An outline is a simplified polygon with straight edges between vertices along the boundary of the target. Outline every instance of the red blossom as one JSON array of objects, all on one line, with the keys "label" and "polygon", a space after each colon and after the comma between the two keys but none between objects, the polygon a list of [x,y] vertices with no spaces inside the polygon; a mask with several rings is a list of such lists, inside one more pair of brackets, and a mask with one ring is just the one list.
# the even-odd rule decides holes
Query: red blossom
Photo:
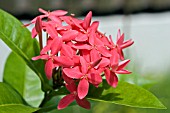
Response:
[{"label": "red blossom", "polygon": [[82,99],[87,95],[89,87],[89,83],[90,83],[96,86],[97,85],[101,83],[102,81],[102,79],[99,72],[96,70],[92,68],[93,67],[88,64],[90,63],[87,63],[83,57],[80,57],[80,60],[81,66],[77,66],[73,68],[64,68],[63,71],[67,76],[74,79],[78,79],[80,80],[78,86],[78,91],[77,89],[78,95],[78,96],[81,100]]},{"label": "red blossom", "polygon": [[116,47],[119,53],[121,61],[122,60],[124,60],[124,55],[122,50],[125,48],[129,47],[130,46],[135,42],[131,40],[133,39],[128,40],[124,42],[124,32],[122,35],[119,29],[118,31],[116,45]]},{"label": "red blossom", "polygon": [[40,51],[40,55],[32,58],[34,60],[40,59],[45,60],[45,72],[48,79],[50,79],[55,76],[54,70],[58,72],[59,68],[62,72],[57,74],[59,77],[61,73],[62,80],[70,94],[63,97],[60,101],[58,105],[58,109],[62,109],[66,107],[75,100],[79,106],[84,107],[82,108],[90,109],[90,103],[84,98],[88,95],[89,85],[92,84],[97,88],[102,81],[103,72],[108,84],[113,87],[116,87],[118,83],[118,79],[117,74],[130,74],[131,72],[125,69],[130,60],[125,60],[123,53],[123,49],[124,49],[130,46],[134,43],[131,39],[124,42],[124,34],[121,34],[119,29],[117,36],[116,43],[113,41],[111,36],[108,37],[104,34],[98,30],[99,25],[99,21],[92,22],[92,11],[89,12],[84,19],[77,19],[72,15],[67,17],[67,11],[61,10],[51,11],[53,12],[46,11],[40,8],[39,11],[43,14],[34,18],[31,22],[31,24],[35,24],[35,26],[32,30],[32,36],[34,39],[37,35],[42,38],[42,32],[46,32],[46,37],[42,39],[46,39],[46,43]]},{"label": "red blossom", "polygon": [[82,107],[88,109],[90,109],[90,104],[85,98],[81,99],[80,100],[77,94],[77,88],[74,82],[73,82],[69,84],[66,84],[66,88],[69,90],[70,94],[67,95],[62,98],[59,103],[57,108],[60,109],[64,109],[66,107],[75,100],[76,100],[77,104]]}]

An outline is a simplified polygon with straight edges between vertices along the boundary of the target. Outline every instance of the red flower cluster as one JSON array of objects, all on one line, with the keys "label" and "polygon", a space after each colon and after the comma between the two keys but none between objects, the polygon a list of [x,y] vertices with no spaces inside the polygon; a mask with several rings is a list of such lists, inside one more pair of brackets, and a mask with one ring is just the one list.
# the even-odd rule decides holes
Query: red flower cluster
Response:
[{"label": "red flower cluster", "polygon": [[52,79],[53,70],[56,69],[56,70],[60,68],[62,71],[62,78],[64,79],[66,88],[68,89],[70,93],[61,99],[58,105],[58,109],[62,109],[68,106],[72,101],[76,100],[77,104],[86,109],[90,109],[90,103],[84,98],[87,96],[89,88],[89,84],[95,85],[96,89],[102,81],[102,76],[104,75],[109,85],[116,87],[118,83],[118,78],[116,74],[128,74],[132,73],[124,69],[126,65],[131,61],[129,60],[124,60],[123,49],[131,46],[134,42],[131,40],[124,41],[124,34],[121,34],[119,29],[117,36],[117,40],[115,44],[113,41],[111,36],[107,37],[98,30],[99,22],[97,21],[91,22],[92,16],[91,10],[84,19],[78,19],[73,16],[66,16],[67,12],[62,10],[57,10],[52,12],[48,12],[42,9],[38,9],[43,15],[38,16],[30,22],[36,25],[32,30],[32,37],[34,38],[38,35],[42,38],[42,31],[47,32],[47,43],[42,49],[39,56],[34,57],[31,59],[36,60],[41,59],[46,60],[45,67],[45,72],[48,79]]}]

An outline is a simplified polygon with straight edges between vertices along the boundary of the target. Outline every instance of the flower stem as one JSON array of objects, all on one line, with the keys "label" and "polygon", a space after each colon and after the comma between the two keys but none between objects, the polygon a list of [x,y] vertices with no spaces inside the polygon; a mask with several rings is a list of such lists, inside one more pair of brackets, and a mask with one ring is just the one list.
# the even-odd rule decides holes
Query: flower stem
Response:
[{"label": "flower stem", "polygon": [[40,50],[42,50],[43,46],[42,36],[42,32],[38,34],[39,40]]}]

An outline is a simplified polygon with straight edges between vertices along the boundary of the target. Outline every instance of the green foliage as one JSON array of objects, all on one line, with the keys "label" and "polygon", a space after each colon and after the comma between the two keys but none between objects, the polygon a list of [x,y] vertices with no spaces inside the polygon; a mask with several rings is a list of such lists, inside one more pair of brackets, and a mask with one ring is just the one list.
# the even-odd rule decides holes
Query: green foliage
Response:
[{"label": "green foliage", "polygon": [[30,59],[34,56],[35,56],[39,54],[39,49],[38,42],[35,40],[31,39],[31,35],[29,30],[22,25],[16,18],[7,13],[2,10],[0,10],[0,39],[2,39],[11,50],[21,57],[26,63],[39,77],[41,81],[43,86],[43,90],[48,90],[49,86],[47,84],[48,82],[43,70],[44,65],[42,61],[36,61],[34,62]]},{"label": "green foliage", "polygon": [[0,112],[3,113],[17,113],[15,112],[20,113],[31,113],[39,109],[36,108],[33,108],[29,106],[25,103],[20,95],[13,89],[8,85],[5,83],[0,82],[0,91],[1,89],[0,94]]},{"label": "green foliage", "polygon": [[43,98],[43,92],[41,90],[40,81],[38,77],[36,75],[25,63],[21,58],[14,53],[12,52],[9,56],[7,60],[5,65],[4,72],[3,80],[6,84],[7,83],[17,90],[20,94],[27,102],[29,104],[33,106],[39,107],[38,106]]},{"label": "green foliage", "polygon": [[[115,88],[109,86],[105,80],[104,80],[102,84],[97,88],[93,87],[95,86],[90,87],[89,94],[87,95],[87,99],[91,101],[93,103],[100,102],[113,103],[115,104],[128,106],[132,107],[147,108],[166,109],[166,108],[153,94],[146,90],[140,87],[133,84],[130,84],[126,82],[119,82],[118,86]],[[55,97],[53,98],[43,106],[44,110],[52,111],[52,110],[56,111],[56,107],[58,104],[58,100],[60,100],[59,96],[62,95],[69,93],[65,88],[62,88],[58,91],[54,93]],[[70,106],[75,105],[77,105],[74,103]]]},{"label": "green foliage", "polygon": [[124,82],[119,82],[118,86],[115,88],[110,87],[106,82],[107,81],[103,81],[103,82],[98,88],[94,88],[94,87],[91,89],[87,98],[91,100],[106,102],[108,102],[123,105],[134,107],[147,108],[151,108],[166,109],[166,108],[153,94],[146,90],[142,88],[135,85]]}]

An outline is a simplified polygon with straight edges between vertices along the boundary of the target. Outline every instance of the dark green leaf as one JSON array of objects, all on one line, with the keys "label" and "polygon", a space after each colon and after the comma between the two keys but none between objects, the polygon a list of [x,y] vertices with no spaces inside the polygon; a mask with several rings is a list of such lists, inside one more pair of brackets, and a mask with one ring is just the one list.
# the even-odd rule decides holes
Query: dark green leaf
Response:
[{"label": "dark green leaf", "polygon": [[25,103],[20,95],[13,89],[8,85],[4,83],[0,82],[0,91],[1,89],[0,94],[0,113],[31,113],[39,109],[36,108],[33,108],[25,104]]},{"label": "dark green leaf", "polygon": [[118,86],[115,88],[110,87],[106,82],[104,79],[103,83],[97,88],[94,88],[94,87],[90,89],[89,93],[87,98],[91,100],[98,101],[113,103],[121,105],[124,105],[133,107],[148,108],[165,109],[167,108],[153,95],[153,94],[146,90],[142,88],[135,85],[124,82],[119,82]]},{"label": "dark green leaf", "polygon": [[0,9],[0,39],[1,39],[5,42],[8,47],[12,49],[13,53],[14,52],[21,57],[32,70],[38,75],[41,80],[43,86],[43,90],[48,90],[49,86],[45,83],[49,83],[48,82],[43,70],[44,69],[44,65],[42,61],[34,61],[34,62],[30,59],[34,56],[37,56],[39,53],[39,47],[38,42],[34,39],[31,38],[31,36],[30,32],[27,28],[23,27],[23,26],[16,18],[11,15]]},{"label": "dark green leaf", "polygon": [[14,53],[12,52],[7,59],[4,69],[4,73],[3,80],[4,82],[9,84],[10,85],[19,92],[22,97],[27,101],[27,103],[35,107],[38,107],[43,98],[43,92],[41,90],[41,84],[39,79],[36,75],[25,63],[21,58]]}]

